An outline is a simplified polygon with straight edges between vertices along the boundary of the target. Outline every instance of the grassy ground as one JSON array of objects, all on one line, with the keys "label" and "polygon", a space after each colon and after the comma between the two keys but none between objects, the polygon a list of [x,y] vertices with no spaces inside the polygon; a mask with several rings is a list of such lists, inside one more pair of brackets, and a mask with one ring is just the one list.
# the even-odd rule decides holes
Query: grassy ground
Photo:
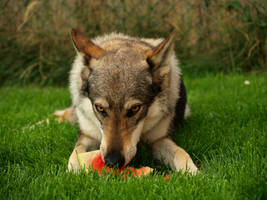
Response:
[{"label": "grassy ground", "polygon": [[[175,141],[189,153],[200,168],[200,173],[193,177],[170,171],[171,179],[167,182],[163,180],[163,176],[168,170],[153,159],[150,151],[146,151],[146,146],[141,143],[137,156],[133,162],[134,166],[149,165],[157,168],[158,172],[151,176],[138,179],[129,179],[125,181],[118,177],[104,177],[93,174],[76,174],[66,173],[67,162],[76,138],[77,127],[66,123],[59,124],[54,121],[51,113],[56,109],[64,108],[69,105],[70,101],[68,90],[59,88],[38,88],[34,87],[20,88],[0,88],[0,199],[145,199],[266,199],[267,162],[266,158],[267,108],[267,82],[266,77],[237,75],[218,75],[206,75],[200,78],[185,77],[189,95],[189,102],[193,113],[190,119],[185,122],[175,136]],[[22,131],[22,127],[29,126],[47,117],[51,120],[49,125],[44,124],[37,126],[33,129],[27,128]],[[245,85],[244,80],[249,80],[251,85]]]}]

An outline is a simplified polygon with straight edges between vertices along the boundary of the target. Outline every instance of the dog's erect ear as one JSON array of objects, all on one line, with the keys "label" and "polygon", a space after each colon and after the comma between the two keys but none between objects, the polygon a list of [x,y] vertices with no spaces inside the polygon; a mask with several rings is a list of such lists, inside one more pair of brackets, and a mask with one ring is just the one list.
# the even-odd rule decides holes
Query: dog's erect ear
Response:
[{"label": "dog's erect ear", "polygon": [[146,59],[151,68],[153,79],[154,82],[158,84],[161,88],[162,89],[166,88],[168,85],[168,79],[164,77],[169,76],[170,68],[170,62],[171,56],[173,52],[174,46],[174,40],[175,32],[172,32],[168,37],[157,46],[154,48],[146,51],[145,54]]},{"label": "dog's erect ear", "polygon": [[83,53],[89,56],[97,59],[102,56],[105,52],[102,48],[94,44],[89,38],[79,31],[75,29],[72,29],[71,32],[72,39],[75,46],[78,52]]},{"label": "dog's erect ear", "polygon": [[169,57],[171,54],[174,46],[173,42],[175,34],[175,32],[172,32],[168,37],[157,46],[156,47],[145,52],[145,57],[147,57],[148,61],[148,62],[152,62],[156,68],[160,67],[160,65],[162,65],[167,64]]}]

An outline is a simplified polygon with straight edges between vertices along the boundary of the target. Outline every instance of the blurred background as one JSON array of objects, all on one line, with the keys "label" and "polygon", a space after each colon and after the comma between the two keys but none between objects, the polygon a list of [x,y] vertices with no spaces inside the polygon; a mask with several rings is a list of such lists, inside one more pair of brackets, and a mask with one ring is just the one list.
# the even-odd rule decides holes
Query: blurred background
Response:
[{"label": "blurred background", "polygon": [[26,85],[32,84],[66,86],[68,82],[68,73],[75,54],[69,34],[71,28],[77,28],[91,37],[115,31],[135,36],[146,37],[166,37],[174,27],[177,31],[176,50],[184,72],[193,76],[206,72],[218,72],[227,73],[231,72],[252,73],[260,73],[266,70],[267,44],[267,2],[263,0],[204,0],[200,1],[192,0],[112,0],[44,0],[0,0],[0,86],[13,84]]}]

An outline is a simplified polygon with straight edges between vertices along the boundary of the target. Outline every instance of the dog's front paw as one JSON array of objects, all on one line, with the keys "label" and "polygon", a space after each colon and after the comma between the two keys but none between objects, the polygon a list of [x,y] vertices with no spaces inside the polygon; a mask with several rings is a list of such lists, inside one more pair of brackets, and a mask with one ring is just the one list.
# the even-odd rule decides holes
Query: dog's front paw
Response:
[{"label": "dog's front paw", "polygon": [[196,175],[198,173],[198,169],[193,162],[190,156],[186,153],[181,156],[181,154],[176,155],[174,161],[174,165],[176,170],[179,171],[186,172],[186,171],[192,174],[192,175]]},{"label": "dog's front paw", "polygon": [[67,108],[63,110],[56,110],[54,113],[55,117],[56,116],[55,120],[60,123],[65,120],[68,121],[73,124],[77,121],[77,117],[75,113],[75,111],[73,107],[68,107],[70,108]]},{"label": "dog's front paw", "polygon": [[195,165],[191,159],[191,163],[187,163],[185,170],[189,172],[193,175],[196,175],[199,171],[197,167]]}]

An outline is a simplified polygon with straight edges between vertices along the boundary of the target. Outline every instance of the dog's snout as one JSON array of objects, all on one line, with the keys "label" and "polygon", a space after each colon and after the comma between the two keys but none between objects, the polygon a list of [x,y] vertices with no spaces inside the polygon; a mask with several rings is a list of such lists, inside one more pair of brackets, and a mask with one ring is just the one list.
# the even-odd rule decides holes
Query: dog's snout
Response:
[{"label": "dog's snout", "polygon": [[124,157],[122,156],[120,152],[116,151],[111,151],[113,152],[109,152],[104,158],[105,164],[109,167],[113,168],[117,167],[120,168],[124,165],[125,161]]}]

